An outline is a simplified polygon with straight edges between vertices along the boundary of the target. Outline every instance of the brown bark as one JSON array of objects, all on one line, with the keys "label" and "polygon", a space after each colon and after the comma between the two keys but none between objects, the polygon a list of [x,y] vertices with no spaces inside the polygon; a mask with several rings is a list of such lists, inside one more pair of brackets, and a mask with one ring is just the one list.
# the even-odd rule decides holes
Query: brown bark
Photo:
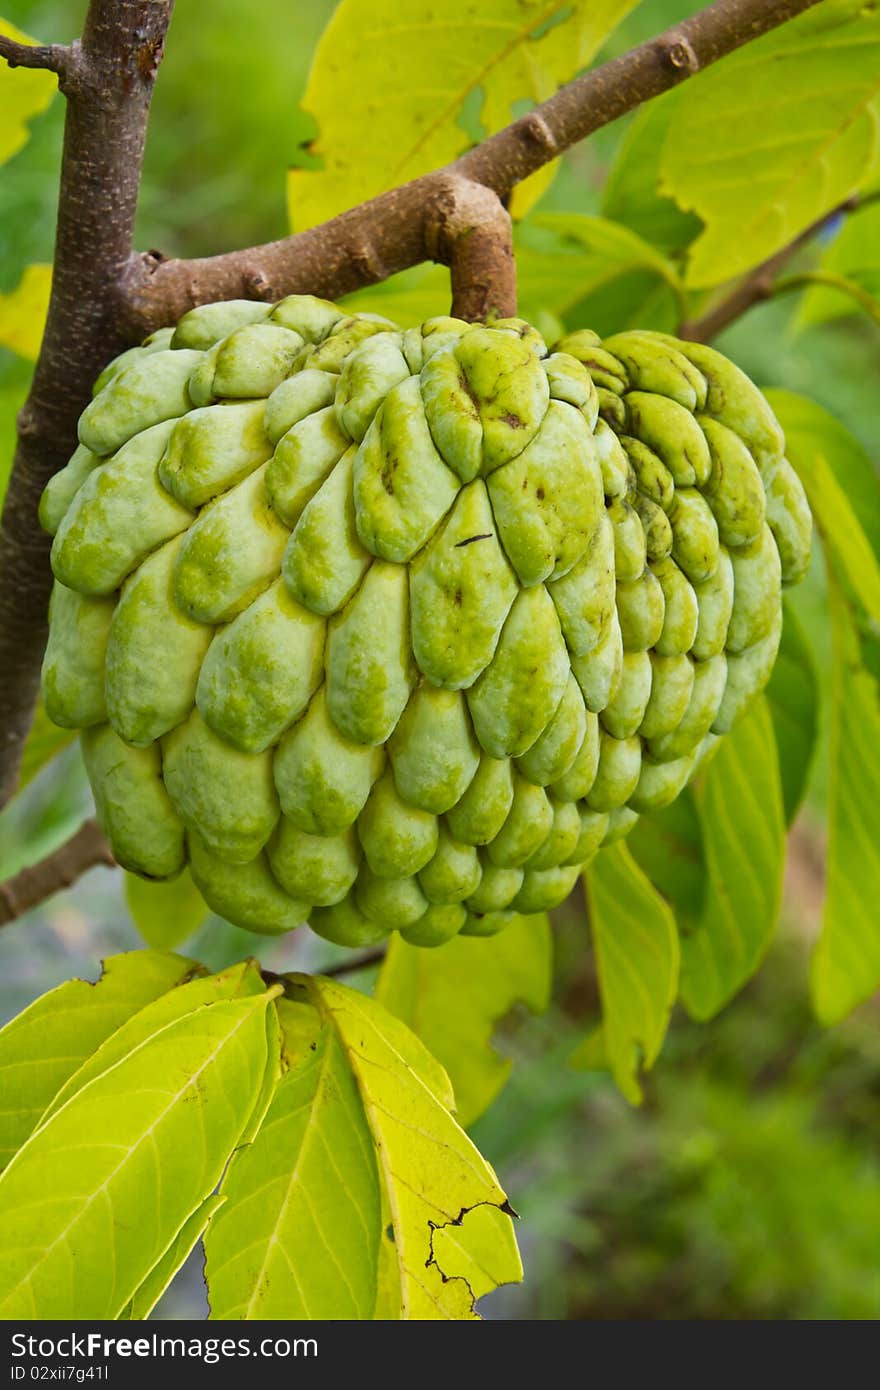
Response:
[{"label": "brown bark", "polygon": [[67,116],[61,176],[52,292],[44,338],[28,400],[20,414],[18,446],[0,523],[0,721],[0,805],[13,793],[21,749],[31,721],[46,630],[46,611],[51,580],[48,562],[48,540],[37,524],[37,504],[47,480],[68,460],[76,441],[76,423],[100,367],[125,343],[116,318],[116,286],[130,255],[148,108],[174,0],[91,0],[82,40],[66,73]]}]

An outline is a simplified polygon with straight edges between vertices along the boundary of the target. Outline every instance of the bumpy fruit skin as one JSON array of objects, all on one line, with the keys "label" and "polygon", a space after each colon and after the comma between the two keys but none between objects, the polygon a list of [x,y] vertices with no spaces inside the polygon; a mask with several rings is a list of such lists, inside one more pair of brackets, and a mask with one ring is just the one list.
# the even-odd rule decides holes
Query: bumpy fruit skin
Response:
[{"label": "bumpy fruit skin", "polygon": [[811,517],[774,416],[757,388],[717,351],[650,332],[571,333],[550,352],[535,329],[518,319],[477,326],[442,317],[410,330],[297,295],[272,306],[240,301],[200,307],[107,367],[80,422],[80,444],[69,465],[49,483],[41,509],[56,578],[43,680],[45,707],[58,724],[79,729],[101,823],[121,864],[145,877],[171,878],[187,864],[210,907],[254,932],[281,933],[305,920],[331,941],[362,947],[396,930],[411,943],[437,946],[458,932],[491,935],[513,916],[558,905],[600,846],[625,836],[639,814],[670,803],[768,680],[780,639],[782,587],[801,578],[810,559]]}]

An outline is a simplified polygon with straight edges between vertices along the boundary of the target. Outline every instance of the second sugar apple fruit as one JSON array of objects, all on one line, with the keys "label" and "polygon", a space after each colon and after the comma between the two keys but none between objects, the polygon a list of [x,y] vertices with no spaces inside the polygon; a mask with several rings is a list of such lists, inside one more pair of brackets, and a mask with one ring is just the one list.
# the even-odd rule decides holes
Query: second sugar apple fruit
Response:
[{"label": "second sugar apple fruit", "polygon": [[58,724],[79,729],[100,822],[121,865],[148,878],[172,878],[187,863],[209,906],[235,923],[259,932],[284,932],[305,920],[331,941],[362,947],[398,929],[408,942],[435,946],[458,932],[493,933],[513,915],[558,905],[599,847],[626,834],[641,813],[670,803],[768,680],[780,641],[782,587],[801,578],[809,561],[811,522],[801,486],[784,456],[782,433],[763,396],[736,367],[711,348],[648,332],[572,333],[553,350],[521,319],[481,326],[441,317],[409,331],[305,295],[270,305],[239,301],[200,306],[109,365],[79,423],[80,448],[47,488],[41,506],[55,578],[42,689],[47,711]]}]

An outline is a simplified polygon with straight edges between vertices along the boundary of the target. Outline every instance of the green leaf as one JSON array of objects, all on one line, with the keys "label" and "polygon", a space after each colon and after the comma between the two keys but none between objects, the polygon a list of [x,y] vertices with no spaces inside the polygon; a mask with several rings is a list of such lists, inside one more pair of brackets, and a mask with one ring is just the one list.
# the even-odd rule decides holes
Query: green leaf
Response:
[{"label": "green leaf", "polygon": [[637,325],[666,330],[674,328],[685,311],[684,293],[675,266],[632,230],[605,218],[571,213],[535,215],[518,238],[518,263],[522,312],[527,316],[548,311],[571,327],[589,325],[602,334]]},{"label": "green leaf", "polygon": [[458,1121],[466,1128],[489,1107],[506,1082],[513,1062],[499,1055],[491,1043],[494,1027],[519,1001],[535,1012],[543,1012],[549,1004],[552,979],[553,941],[548,917],[544,916],[518,918],[495,937],[456,937],[441,947],[431,950],[410,946],[398,934],[392,937],[376,986],[376,1000],[413,1030],[451,1076]]},{"label": "green leaf", "polygon": [[880,797],[880,686],[861,665],[858,634],[841,590],[830,574],[829,583],[834,643],[834,657],[830,761],[829,836],[823,930],[814,955],[811,985],[814,1005],[820,1021],[833,1025],[876,990],[880,981],[880,843],[877,832]]},{"label": "green leaf", "polygon": [[[469,1219],[475,1209],[490,1206],[509,1212],[506,1196],[494,1173],[450,1114],[451,1088],[426,1049],[407,1028],[373,1000],[324,978],[295,977],[305,987],[325,1021],[335,1029],[356,1079],[392,1221],[402,1319],[474,1319],[474,1299],[502,1283],[520,1280],[521,1266],[509,1216],[495,1226],[491,1251],[487,1251],[486,1223]],[[456,1227],[456,1244],[435,1245],[436,1233],[451,1225]],[[475,1261],[485,1273],[478,1287],[467,1282]]]},{"label": "green leaf", "polygon": [[748,269],[792,240],[801,230],[845,200],[870,177],[878,157],[878,114],[874,102],[880,92],[880,11],[857,0],[829,0],[741,49],[687,82],[673,108],[661,162],[661,191],[701,218],[705,227],[690,249],[686,280],[693,287],[714,286]]},{"label": "green leaf", "polygon": [[76,738],[76,730],[60,728],[50,720],[41,701],[38,701],[33,722],[24,747],[17,790],[22,791],[41,769]]},{"label": "green leaf", "polygon": [[805,794],[818,731],[819,705],[818,676],[812,651],[804,630],[790,603],[785,602],[783,631],[778,657],[766,691],[772,720],[778,755],[786,823],[791,826]]},{"label": "green leaf", "polygon": [[135,1013],[188,978],[196,967],[184,958],[144,950],[107,958],[101,978],[95,984],[73,979],[39,998],[0,1031],[0,1069],[2,1100],[0,1111],[0,1166],[4,1166],[27,1139],[55,1095],[86,1058]]},{"label": "green leaf", "polygon": [[73,1320],[118,1317],[199,1206],[211,1194],[264,1093],[266,1072],[278,1068],[278,1029],[274,1010],[267,1007],[274,992],[206,1006],[165,1026],[115,1066],[89,1083],[33,1135],[0,1177],[0,1221],[4,1230],[5,1258],[0,1274],[0,1315],[10,1321],[28,1318]]},{"label": "green leaf", "polygon": [[381,283],[353,293],[341,301],[349,312],[377,313],[392,320],[403,328],[417,326],[430,317],[448,313],[450,297],[449,271],[441,265],[425,264],[400,273]]},{"label": "green leaf", "polygon": [[148,881],[130,873],[125,873],[125,893],[127,906],[137,928],[148,944],[158,949],[172,949],[193,934],[209,914],[209,909],[186,868],[174,879],[169,881]]},{"label": "green leaf", "polygon": [[[546,4],[539,0],[483,0],[477,13],[471,0],[449,0],[440,7],[431,0],[412,0],[403,10],[397,0],[344,0],[337,7],[319,44],[303,103],[315,119],[319,133],[309,152],[323,160],[323,169],[293,169],[288,181],[291,224],[298,230],[312,226],[365,199],[455,159],[477,138],[495,131],[513,119],[521,103],[546,99],[587,64],[623,17],[634,8],[637,0],[579,0]],[[549,174],[540,171],[534,191],[545,189]],[[518,212],[524,211],[529,199],[520,192]]]},{"label": "green leaf", "polygon": [[701,822],[692,787],[687,787],[669,807],[641,816],[626,839],[629,852],[651,881],[672,906],[682,930],[693,929],[702,915],[706,889],[706,870]]},{"label": "green leaf", "polygon": [[175,1239],[140,1287],[121,1317],[131,1320],[146,1320],[178,1271],[188,1257],[203,1234],[212,1216],[223,1204],[224,1199],[218,1195],[212,1195],[205,1200],[185,1223]]},{"label": "green leaf", "polygon": [[253,1143],[235,1156],[221,1189],[227,1204],[212,1223],[206,1241],[209,1296],[213,1319],[370,1319],[374,1310],[380,1236],[381,1198],[373,1144],[349,1061],[335,1028],[326,1023],[304,1055],[281,1080],[265,1120]]},{"label": "green leaf", "polygon": [[[841,229],[820,260],[821,269],[854,283],[880,303],[880,204],[872,204],[845,216]],[[849,297],[820,286],[807,290],[802,298],[798,314],[798,322],[803,325],[818,323],[846,315],[860,312],[859,306]]]},{"label": "green leaf", "polygon": [[703,1021],[717,1013],[755,972],[769,945],[779,914],[785,853],[785,829],[782,796],[772,721],[766,699],[761,697],[734,730],[720,741],[714,762],[695,788],[695,799],[701,823],[707,878],[703,913],[697,928],[682,941],[681,997],[692,1016]]},{"label": "green leaf", "polygon": [[[850,432],[827,410],[813,401],[788,390],[770,389],[766,395],[785,432],[788,456],[798,472],[810,499],[817,527],[835,556],[843,578],[852,570],[848,588],[863,591],[862,604],[870,610],[877,601],[877,564],[866,551],[864,538],[852,535],[852,527],[862,532],[875,556],[880,556],[880,481],[873,461]],[[849,550],[855,543],[855,555]]]},{"label": "green leaf", "polygon": [[[638,1105],[643,1097],[638,1072],[650,1070],[660,1052],[677,991],[680,951],[674,916],[670,908],[632,858],[622,842],[602,850],[584,876],[587,891],[602,1006],[602,1036],[609,1067],[620,1090],[631,1103]],[[588,1037],[583,1051],[577,1050],[571,1060],[574,1065],[595,1065],[596,1041]]]},{"label": "green leaf", "polygon": [[[6,163],[28,140],[28,122],[48,106],[57,88],[57,80],[54,74],[44,70],[21,68],[11,69],[4,61],[0,66],[0,164]],[[37,42],[4,19],[0,18],[0,35],[21,43]]]},{"label": "green leaf", "polygon": [[604,187],[602,209],[605,216],[627,226],[654,245],[668,253],[680,251],[692,241],[703,225],[698,218],[680,209],[672,198],[663,196],[659,186],[661,160],[675,105],[685,88],[679,87],[643,105],[637,113],[621,143]]},{"label": "green leaf", "polygon": [[35,361],[40,348],[48,306],[51,285],[52,267],[43,263],[27,266],[17,287],[8,294],[0,294],[0,347],[5,347],[29,361]]},{"label": "green leaf", "polygon": [[58,1090],[45,1111],[43,1122],[62,1107],[70,1098],[95,1078],[104,1074],[168,1024],[202,1007],[221,1000],[251,997],[264,992],[265,988],[256,962],[249,959],[216,974],[185,982],[155,998],[126,1020],[96,1048]]}]

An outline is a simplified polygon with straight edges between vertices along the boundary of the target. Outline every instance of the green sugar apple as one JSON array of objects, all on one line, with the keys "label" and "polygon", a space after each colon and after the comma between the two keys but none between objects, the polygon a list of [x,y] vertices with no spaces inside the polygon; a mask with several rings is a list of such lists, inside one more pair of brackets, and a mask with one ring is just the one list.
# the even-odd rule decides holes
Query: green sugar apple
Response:
[{"label": "green sugar apple", "polygon": [[79,423],[79,447],[41,499],[55,579],[42,684],[46,710],[60,726],[79,729],[100,823],[121,865],[148,878],[171,879],[186,864],[210,908],[254,932],[281,933],[306,920],[330,941],[362,947],[398,929],[408,942],[435,946],[458,932],[492,934],[512,916],[560,904],[598,848],[626,834],[641,813],[670,803],[768,680],[780,641],[782,587],[801,579],[810,558],[811,516],[773,415],[758,388],[716,350],[651,332],[571,333],[549,352],[538,331],[517,318],[480,326],[441,317],[409,330],[304,295],[274,305],[237,301],[200,306],[107,366]]}]

